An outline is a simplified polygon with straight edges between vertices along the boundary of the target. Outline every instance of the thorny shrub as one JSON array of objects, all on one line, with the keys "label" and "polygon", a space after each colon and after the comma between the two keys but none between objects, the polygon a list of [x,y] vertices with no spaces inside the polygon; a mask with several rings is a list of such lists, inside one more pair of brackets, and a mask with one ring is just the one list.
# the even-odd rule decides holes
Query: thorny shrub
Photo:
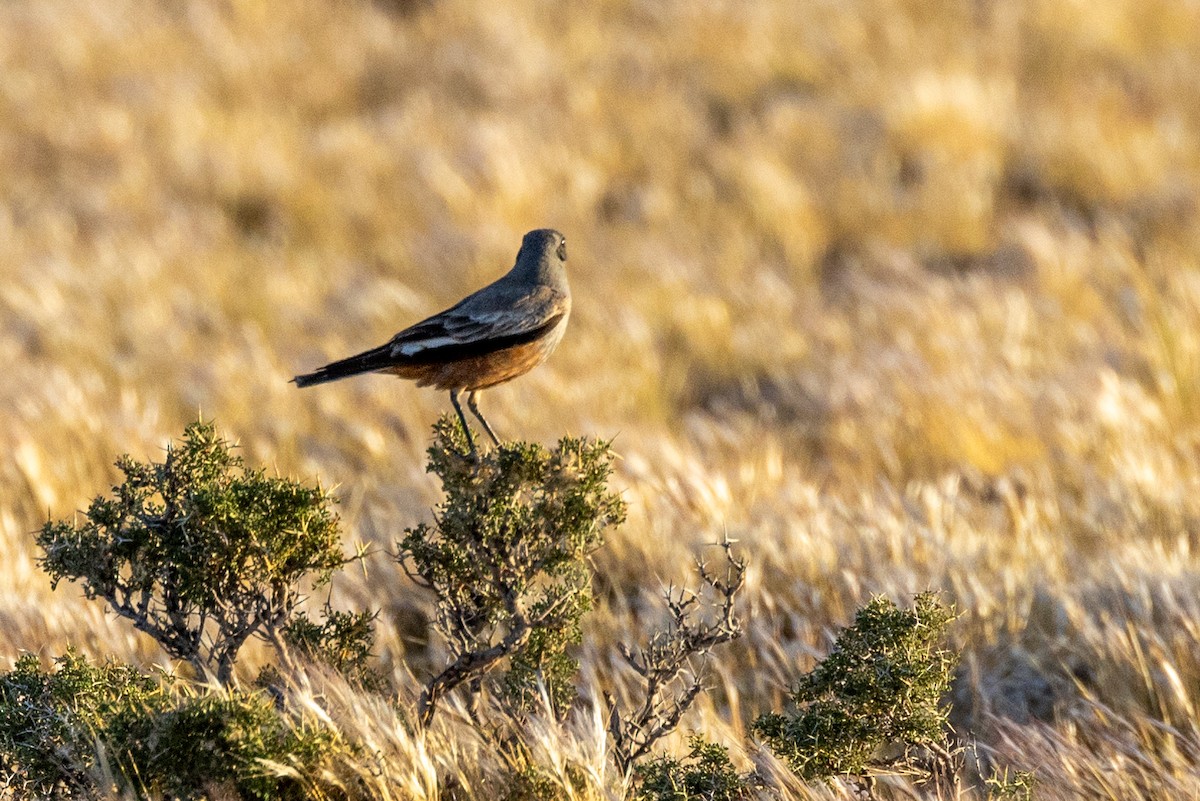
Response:
[{"label": "thorny shrub", "polygon": [[664,596],[671,618],[667,626],[654,632],[646,644],[632,648],[622,642],[618,648],[627,666],[636,675],[639,697],[630,709],[621,709],[610,697],[608,730],[612,740],[613,757],[622,774],[629,775],[639,761],[651,753],[653,744],[676,728],[682,717],[704,688],[704,669],[712,648],[742,636],[742,625],[735,613],[736,599],[745,582],[745,562],[733,554],[733,541],[726,538],[718,545],[722,549],[723,569],[715,570],[704,560],[697,559],[697,568],[701,581],[701,590],[668,588]]},{"label": "thorny shrub", "polygon": [[302,783],[264,769],[264,760],[287,766],[304,776],[318,776],[337,735],[326,729],[306,726],[283,715],[265,693],[231,689],[209,692],[165,676],[147,677],[131,666],[108,662],[96,666],[71,650],[56,661],[56,670],[43,672],[36,655],[23,654],[12,671],[0,677],[0,784],[20,798],[108,798],[114,778],[128,794],[185,799],[201,798],[217,787],[247,799],[297,799],[309,797],[313,782]]},{"label": "thorny shrub", "polygon": [[446,498],[435,510],[434,522],[408,529],[398,545],[398,559],[415,582],[434,594],[436,607],[435,627],[448,644],[449,663],[427,683],[419,702],[419,722],[428,725],[444,695],[465,683],[478,691],[485,673],[508,666],[496,686],[515,708],[529,707],[543,686],[558,714],[563,714],[576,693],[572,684],[579,665],[566,649],[580,640],[579,620],[591,607],[591,574],[584,560],[603,543],[603,530],[624,521],[625,504],[607,488],[613,454],[608,443],[565,436],[552,451],[528,442],[505,443],[474,458],[462,455],[468,450],[461,427],[445,416],[434,427],[435,440],[429,451],[429,470],[440,478]]},{"label": "thorny shrub", "polygon": [[635,801],[740,801],[750,797],[756,784],[753,778],[742,774],[734,766],[725,747],[694,735],[689,740],[690,751],[686,757],[658,756],[635,770],[636,786]]},{"label": "thorny shrub", "polygon": [[273,638],[301,600],[301,582],[307,578],[317,585],[328,581],[333,571],[345,563],[330,498],[323,490],[247,468],[209,422],[189,425],[180,444],[168,447],[163,463],[143,463],[124,455],[116,462],[125,479],[106,497],[96,497],[80,522],[47,522],[36,538],[45,553],[41,563],[56,585],[63,579],[81,582],[88,597],[102,597],[116,613],[156,639],[171,656],[189,661],[201,675],[211,670],[222,685],[228,682],[241,647],[253,635]]},{"label": "thorny shrub", "polygon": [[[797,711],[787,715],[772,712],[758,717],[752,728],[799,777],[810,780],[841,776],[868,776],[872,770],[901,768],[934,774],[921,766],[927,761],[942,765],[950,761],[950,750],[946,747],[948,708],[940,703],[949,688],[957,658],[940,646],[955,612],[939,604],[934,593],[917,595],[913,609],[901,609],[887,599],[878,596],[857,612],[854,623],[840,634],[830,654],[799,680],[791,696]],[[881,763],[876,756],[885,745],[898,749],[900,755]]]},{"label": "thorny shrub", "polygon": [[327,604],[322,610],[322,623],[317,623],[302,611],[296,613],[280,631],[281,651],[330,666],[359,689],[380,692],[386,689],[387,683],[382,675],[369,664],[374,642],[373,624],[378,612],[347,612],[335,610]]}]

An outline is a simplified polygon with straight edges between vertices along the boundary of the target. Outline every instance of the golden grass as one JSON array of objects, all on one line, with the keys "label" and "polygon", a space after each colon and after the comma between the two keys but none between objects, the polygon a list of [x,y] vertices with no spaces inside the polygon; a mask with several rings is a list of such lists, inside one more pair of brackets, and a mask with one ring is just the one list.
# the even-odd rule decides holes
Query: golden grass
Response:
[{"label": "golden grass", "polygon": [[[685,578],[690,557],[727,530],[751,560],[745,639],[717,655],[714,693],[684,724],[728,743],[749,763],[742,739],[754,714],[779,705],[790,677],[809,666],[868,596],[943,589],[965,613],[953,637],[965,656],[954,721],[1006,764],[1038,773],[1044,798],[1194,798],[1198,790],[1196,693],[1200,692],[1200,327],[1200,5],[1169,0],[1071,0],[637,3],[619,0],[569,7],[534,0],[118,2],[16,1],[0,10],[0,553],[0,658],[61,654],[68,644],[148,664],[165,657],[68,585],[52,593],[37,566],[30,532],[108,487],[118,452],[151,458],[199,412],[240,441],[248,460],[337,487],[347,538],[387,546],[436,501],[422,452],[444,397],[378,376],[300,392],[286,382],[292,375],[376,342],[506,270],[525,229],[550,225],[568,234],[576,311],[564,344],[546,366],[485,400],[502,435],[550,441],[565,431],[615,438],[630,519],[595,560],[614,595],[591,619],[583,655],[586,698],[612,680],[611,642],[643,634],[645,609],[663,582]],[[345,734],[378,744],[378,759],[353,765],[378,797],[435,798],[437,777],[454,776],[477,791],[503,771],[466,725],[450,724],[412,742],[385,706],[345,689],[310,698]],[[380,608],[380,658],[403,685],[439,654],[420,645],[427,603],[384,557],[335,584],[336,605]],[[537,723],[535,758],[551,772],[582,765],[590,797],[618,797],[599,723],[586,711],[563,727]],[[790,788],[795,797],[844,797],[842,788]]]}]

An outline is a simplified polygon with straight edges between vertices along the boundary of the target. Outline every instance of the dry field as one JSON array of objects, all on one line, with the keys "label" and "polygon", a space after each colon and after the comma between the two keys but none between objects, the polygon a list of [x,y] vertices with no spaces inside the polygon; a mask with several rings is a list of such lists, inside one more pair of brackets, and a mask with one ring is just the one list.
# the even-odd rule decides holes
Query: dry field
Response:
[{"label": "dry field", "polygon": [[[576,310],[563,344],[546,365],[485,399],[499,433],[549,443],[565,432],[615,438],[629,519],[595,558],[612,597],[588,619],[582,692],[593,697],[613,674],[613,642],[643,634],[665,582],[688,578],[690,560],[727,531],[750,561],[745,637],[716,655],[709,694],[681,726],[731,745],[740,764],[771,762],[744,739],[752,718],[781,704],[790,679],[827,651],[833,634],[875,593],[906,603],[921,590],[940,589],[963,612],[951,635],[963,658],[952,720],[998,763],[1037,773],[1040,798],[1198,798],[1200,789],[1200,4],[1192,0],[833,0],[555,3],[526,0],[125,1],[9,0],[0,6],[0,668],[28,649],[49,659],[74,642],[92,656],[167,664],[157,646],[67,584],[51,592],[30,535],[49,516],[68,517],[113,482],[118,453],[151,459],[200,412],[240,445],[248,461],[336,488],[346,539],[390,548],[404,527],[428,518],[438,489],[423,467],[431,422],[449,406],[444,395],[375,375],[300,392],[289,377],[379,341],[508,269],[524,230],[551,225],[567,233]],[[502,767],[480,739],[451,715],[422,742],[410,741],[387,704],[337,687],[311,695],[312,712],[379,750],[361,770],[377,797],[436,798],[439,775],[483,794]],[[333,584],[335,606],[379,609],[379,663],[407,693],[438,651],[424,642],[428,602],[383,554]],[[564,726],[536,722],[537,759],[552,776],[581,765],[591,798],[619,798],[621,781],[604,759],[600,717],[583,711]],[[787,798],[848,798],[846,787],[789,787]]]}]

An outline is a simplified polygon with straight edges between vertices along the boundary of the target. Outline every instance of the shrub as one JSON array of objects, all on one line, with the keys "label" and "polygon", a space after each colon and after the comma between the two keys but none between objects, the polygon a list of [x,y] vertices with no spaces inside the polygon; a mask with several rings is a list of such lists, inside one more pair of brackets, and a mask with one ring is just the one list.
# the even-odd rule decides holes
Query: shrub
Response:
[{"label": "shrub", "polygon": [[666,756],[656,757],[635,771],[636,787],[634,798],[638,801],[739,801],[749,797],[755,785],[751,777],[739,773],[731,762],[726,747],[709,742],[697,735],[689,739],[690,753],[682,759]]},{"label": "shrub", "polygon": [[197,693],[163,675],[157,680],[127,665],[110,662],[95,666],[73,651],[68,651],[50,672],[43,672],[35,655],[23,654],[12,671],[0,678],[0,783],[27,798],[89,798],[109,795],[101,778],[111,770],[127,792],[183,799],[205,798],[213,788],[226,787],[244,798],[279,799],[307,797],[298,782],[268,772],[265,761],[290,766],[306,777],[320,775],[319,766],[337,736],[330,731],[301,726],[275,707],[268,695],[234,690]]},{"label": "shrub", "polygon": [[325,664],[336,670],[357,688],[374,691],[382,691],[386,684],[382,676],[367,664],[374,642],[373,624],[378,612],[343,612],[334,610],[327,604],[322,611],[323,623],[314,622],[305,612],[298,612],[280,631],[283,647],[309,660]]},{"label": "shrub", "polygon": [[[174,697],[170,705],[156,710],[132,711],[124,716],[120,730],[110,732],[111,746],[123,774],[131,784],[170,798],[193,799],[208,797],[213,787],[229,788],[244,799],[308,799],[308,787],[320,773],[321,762],[338,738],[328,729],[300,726],[287,719],[267,693],[228,689],[215,692],[183,693]],[[304,784],[268,770],[266,762],[286,765],[303,778]]]},{"label": "shrub", "polygon": [[1032,801],[1036,784],[1036,777],[1032,772],[1024,771],[1010,771],[1006,768],[987,779],[985,783],[989,801]]},{"label": "shrub", "polygon": [[120,615],[156,639],[171,656],[189,661],[201,673],[210,669],[223,685],[229,679],[240,648],[251,635],[270,636],[289,619],[300,599],[299,584],[305,577],[322,584],[344,561],[340,550],[337,519],[330,508],[330,499],[322,490],[248,469],[209,423],[190,424],[179,446],[169,446],[163,463],[142,463],[124,455],[116,464],[125,477],[109,497],[95,497],[81,522],[47,522],[36,538],[45,553],[42,563],[56,585],[63,579],[81,582],[88,597],[101,597]]},{"label": "shrub", "polygon": [[157,682],[127,665],[110,662],[95,667],[75,651],[70,650],[56,661],[57,670],[43,673],[37,656],[28,653],[21,655],[12,671],[0,677],[0,784],[30,798],[88,797],[94,789],[92,771],[98,766],[94,739],[104,736],[113,722],[133,709],[154,709],[162,706],[165,692]]},{"label": "shrub", "polygon": [[939,704],[949,687],[956,657],[938,646],[954,613],[939,604],[933,594],[918,595],[912,610],[901,610],[885,598],[875,598],[857,613],[854,624],[839,635],[832,652],[798,683],[791,697],[798,710],[792,715],[769,713],[758,718],[752,729],[802,778],[812,780],[840,775],[863,776],[873,767],[890,767],[898,761],[883,764],[871,761],[882,746],[891,745],[904,749],[898,762],[917,768],[915,748],[932,752],[937,762],[947,762],[950,755],[945,747],[948,710]]},{"label": "shrub", "polygon": [[566,649],[578,639],[579,620],[591,607],[590,573],[584,559],[602,544],[603,530],[624,520],[624,503],[606,488],[613,456],[609,443],[564,437],[552,451],[531,443],[506,443],[475,458],[462,455],[468,450],[461,428],[445,416],[434,427],[434,442],[429,451],[429,469],[441,479],[446,498],[437,508],[433,522],[408,529],[398,545],[399,559],[409,576],[436,596],[435,627],[448,643],[449,663],[427,683],[419,702],[420,722],[428,725],[442,696],[468,681],[478,689],[483,676],[508,660],[509,671],[500,681],[502,693],[517,707],[532,701],[542,684],[561,713],[575,694],[571,682],[578,666]]},{"label": "shrub", "polygon": [[570,797],[558,783],[535,767],[526,767],[509,773],[504,780],[504,786],[499,797],[503,801],[567,801]]}]

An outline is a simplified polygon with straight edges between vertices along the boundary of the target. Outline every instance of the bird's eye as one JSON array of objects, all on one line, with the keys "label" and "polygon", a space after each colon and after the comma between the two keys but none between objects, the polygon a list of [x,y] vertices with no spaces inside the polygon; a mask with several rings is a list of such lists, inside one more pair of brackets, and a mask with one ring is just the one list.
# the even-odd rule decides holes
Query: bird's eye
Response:
[{"label": "bird's eye", "polygon": [[557,257],[562,261],[566,261],[567,257],[566,246],[565,239],[559,245],[556,252]]}]

